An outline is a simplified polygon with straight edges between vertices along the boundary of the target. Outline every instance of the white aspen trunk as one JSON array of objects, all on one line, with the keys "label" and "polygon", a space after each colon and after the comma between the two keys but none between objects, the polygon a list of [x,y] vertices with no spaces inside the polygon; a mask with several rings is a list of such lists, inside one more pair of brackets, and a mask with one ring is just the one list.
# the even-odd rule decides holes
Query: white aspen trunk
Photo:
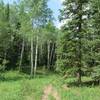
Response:
[{"label": "white aspen trunk", "polygon": [[35,61],[34,74],[34,78],[36,75],[37,64],[38,52],[38,37],[37,35],[37,39],[36,48],[35,57]]},{"label": "white aspen trunk", "polygon": [[50,64],[52,65],[54,52],[54,44],[53,42],[51,51],[50,56]]},{"label": "white aspen trunk", "polygon": [[31,38],[31,74],[30,72],[32,78],[33,76],[33,38]]},{"label": "white aspen trunk", "polygon": [[40,46],[39,58],[39,64],[41,64],[42,54],[42,43]]},{"label": "white aspen trunk", "polygon": [[50,66],[50,41],[48,41],[47,46],[48,50],[48,54],[47,63],[47,67],[49,70]]},{"label": "white aspen trunk", "polygon": [[53,62],[56,58],[57,61],[56,57],[57,59],[55,49],[56,45],[54,42],[54,47],[52,60]]},{"label": "white aspen trunk", "polygon": [[22,67],[22,63],[24,51],[25,43],[24,38],[23,40],[21,52],[19,65],[19,72],[22,70],[21,65]]}]

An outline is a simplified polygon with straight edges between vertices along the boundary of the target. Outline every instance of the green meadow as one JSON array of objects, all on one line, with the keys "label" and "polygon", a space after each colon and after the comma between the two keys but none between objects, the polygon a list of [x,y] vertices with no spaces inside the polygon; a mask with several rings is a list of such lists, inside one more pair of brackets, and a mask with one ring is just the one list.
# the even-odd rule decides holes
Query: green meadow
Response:
[{"label": "green meadow", "polygon": [[[100,98],[100,86],[84,86],[86,85],[79,87],[75,86],[71,86],[71,87],[67,84],[76,80],[73,78],[69,78],[65,80],[60,77],[59,75],[51,73],[49,73],[45,75],[44,74],[38,75],[37,76],[35,79],[30,79],[30,76],[25,74],[20,74],[16,71],[9,71],[11,72],[6,72],[1,74],[0,85],[0,100],[42,100],[42,96],[44,95],[44,88],[50,84],[53,86],[53,87],[57,92],[60,98],[60,100],[99,100]],[[48,98],[48,100],[57,100],[51,95],[49,95]],[[87,78],[83,78],[83,81],[87,81]]]}]

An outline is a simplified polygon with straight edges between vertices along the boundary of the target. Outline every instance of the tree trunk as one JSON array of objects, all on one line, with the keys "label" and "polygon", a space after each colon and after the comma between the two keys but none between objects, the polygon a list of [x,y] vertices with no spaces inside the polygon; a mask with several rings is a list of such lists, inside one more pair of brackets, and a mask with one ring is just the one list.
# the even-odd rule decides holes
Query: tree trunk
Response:
[{"label": "tree trunk", "polygon": [[52,46],[50,56],[50,65],[54,64],[53,63],[53,59],[54,53],[54,43],[52,43]]},{"label": "tree trunk", "polygon": [[56,57],[55,48],[55,44],[54,42],[54,47],[52,48],[54,48],[53,52],[52,63],[53,65],[54,63],[56,58],[57,61]]},{"label": "tree trunk", "polygon": [[[82,30],[82,14],[79,14],[78,30],[79,37],[78,46],[78,81],[79,85],[81,85],[81,81],[82,71],[81,72],[82,64],[82,50],[81,52],[82,48],[82,32],[81,34]],[[82,11],[82,3],[79,2],[79,6],[78,7],[79,11]]]},{"label": "tree trunk", "polygon": [[[42,58],[42,43],[40,46],[39,57],[39,65],[41,65],[43,61]],[[41,60],[42,60],[42,61],[41,62]]]},{"label": "tree trunk", "polygon": [[77,75],[78,80],[78,84],[81,85],[81,80],[82,82],[81,75],[81,69],[79,69]]},{"label": "tree trunk", "polygon": [[47,67],[49,70],[50,66],[50,41],[48,41],[47,45],[48,51],[47,63]]},{"label": "tree trunk", "polygon": [[21,52],[19,65],[19,72],[21,72],[22,68],[21,69],[23,57],[25,44],[24,38],[23,40]]},{"label": "tree trunk", "polygon": [[37,39],[36,48],[35,58],[35,62],[34,73],[34,78],[36,75],[37,64],[38,52],[38,37],[37,35]]},{"label": "tree trunk", "polygon": [[31,74],[30,72],[31,75],[31,79],[33,76],[33,38],[31,38]]}]

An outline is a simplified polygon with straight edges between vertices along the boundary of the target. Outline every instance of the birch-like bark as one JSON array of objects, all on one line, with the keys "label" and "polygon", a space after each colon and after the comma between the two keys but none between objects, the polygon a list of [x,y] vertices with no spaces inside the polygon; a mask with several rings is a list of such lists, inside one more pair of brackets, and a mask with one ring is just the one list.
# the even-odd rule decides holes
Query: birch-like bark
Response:
[{"label": "birch-like bark", "polygon": [[48,51],[47,63],[47,67],[49,70],[50,66],[50,41],[48,41],[47,45]]},{"label": "birch-like bark", "polygon": [[52,43],[52,46],[50,56],[50,65],[52,65],[54,53],[54,43]]},{"label": "birch-like bark", "polygon": [[31,74],[30,72],[32,78],[33,76],[33,38],[31,38]]},{"label": "birch-like bark", "polygon": [[25,46],[25,42],[23,38],[23,42],[22,45],[20,58],[19,67],[19,73],[22,69],[22,64],[24,51]]},{"label": "birch-like bark", "polygon": [[35,56],[35,60],[34,73],[34,78],[36,75],[37,64],[38,52],[38,37],[37,35],[37,39],[36,48]]}]

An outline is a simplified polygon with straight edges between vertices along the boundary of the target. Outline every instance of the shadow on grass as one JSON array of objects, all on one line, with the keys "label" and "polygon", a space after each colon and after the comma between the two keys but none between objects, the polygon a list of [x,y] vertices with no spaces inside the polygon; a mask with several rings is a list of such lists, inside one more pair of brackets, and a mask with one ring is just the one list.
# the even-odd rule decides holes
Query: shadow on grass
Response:
[{"label": "shadow on grass", "polygon": [[79,86],[78,82],[74,81],[75,82],[68,82],[68,86],[71,87],[77,87],[81,86],[82,87],[86,87],[99,86],[100,85],[100,81],[92,80],[90,81],[88,81],[82,82]]},{"label": "shadow on grass", "polygon": [[19,81],[25,79],[30,79],[27,77],[16,76],[12,77],[6,77],[2,75],[0,77],[0,82],[10,82]]}]

